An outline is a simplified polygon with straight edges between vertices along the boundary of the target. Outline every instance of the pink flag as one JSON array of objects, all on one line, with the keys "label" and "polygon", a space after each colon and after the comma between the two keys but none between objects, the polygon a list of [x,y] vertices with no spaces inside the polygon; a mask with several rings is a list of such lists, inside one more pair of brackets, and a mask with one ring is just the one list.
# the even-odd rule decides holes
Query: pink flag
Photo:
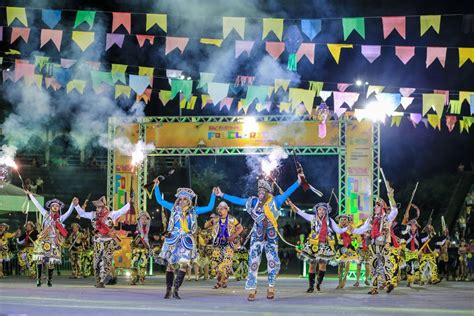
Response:
[{"label": "pink flag", "polygon": [[249,56],[254,44],[254,41],[246,41],[236,40],[235,43],[235,58],[237,58],[244,52],[246,52],[248,55]]},{"label": "pink flag", "polygon": [[165,55],[169,54],[169,53],[177,47],[180,51],[182,55],[189,41],[189,38],[185,37],[171,37],[167,36],[165,46],[166,46],[165,51]]},{"label": "pink flag", "polygon": [[306,56],[312,65],[313,63],[314,65],[315,48],[315,44],[313,43],[302,43],[296,53],[296,61],[299,62],[303,56]]},{"label": "pink flag", "polygon": [[[358,99],[359,97],[359,93],[351,92],[344,92],[334,91],[333,94],[334,106],[334,110],[337,114],[342,106],[345,102],[351,109],[355,103]],[[340,116],[339,114],[338,117]]]},{"label": "pink flag", "polygon": [[377,45],[361,45],[361,54],[371,63],[377,59],[381,54],[381,46]]},{"label": "pink flag", "polygon": [[41,30],[40,43],[40,48],[42,48],[45,44],[51,40],[59,51],[60,51],[61,44],[63,31],[61,30],[43,29]]},{"label": "pink flag", "polygon": [[152,35],[136,35],[136,37],[140,47],[144,47],[143,46],[146,40],[148,40],[151,46],[152,45],[154,44],[154,36]]},{"label": "pink flag", "polygon": [[434,90],[433,92],[436,94],[444,94],[445,96],[445,105],[448,105],[449,103],[449,90]]},{"label": "pink flag", "polygon": [[224,98],[224,99],[220,101],[219,110],[221,110],[225,107],[229,110],[230,110],[233,100],[233,98],[227,97]]},{"label": "pink flag", "polygon": [[348,87],[352,85],[353,84],[345,83],[338,83],[337,85],[337,89],[341,92],[345,92]]},{"label": "pink flag", "polygon": [[283,42],[268,42],[267,40],[266,45],[266,50],[274,59],[278,59],[280,55],[284,52],[285,48],[285,43]]},{"label": "pink flag", "polygon": [[422,120],[422,116],[421,113],[410,113],[410,119],[412,122],[414,126],[415,128],[417,124]]},{"label": "pink flag", "polygon": [[113,32],[121,25],[123,25],[130,35],[131,31],[131,13],[123,12],[113,12],[112,32]]},{"label": "pink flag", "polygon": [[20,37],[27,43],[29,38],[30,30],[30,28],[17,27],[13,27],[12,29],[11,36],[10,44],[12,44],[17,39]]},{"label": "pink flag", "polygon": [[61,84],[55,79],[52,77],[45,77],[45,84],[46,88],[49,88],[51,86],[55,92],[61,88]]},{"label": "pink flag", "polygon": [[447,48],[445,47],[427,47],[426,68],[428,68],[437,58],[443,68],[445,67]]},{"label": "pink flag", "polygon": [[22,78],[23,77],[33,77],[34,75],[35,65],[33,64],[25,63],[21,61],[17,60],[16,59],[15,66],[15,82]]},{"label": "pink flag", "polygon": [[415,53],[415,47],[413,46],[396,46],[395,49],[395,53],[396,55],[405,65],[414,57]]},{"label": "pink flag", "polygon": [[451,116],[447,115],[446,118],[446,125],[448,128],[449,132],[453,132],[452,131],[454,128],[457,121],[457,117],[455,116]]},{"label": "pink flag", "polygon": [[66,59],[62,58],[60,59],[61,67],[64,68],[69,68],[74,65],[77,61],[78,60],[70,59]]},{"label": "pink flag", "polygon": [[406,39],[406,17],[404,16],[395,16],[391,17],[382,17],[383,28],[384,38],[385,39],[391,34],[393,30],[396,30],[403,39]]},{"label": "pink flag", "polygon": [[337,117],[338,118],[348,110],[345,108],[338,108],[334,110],[334,113]]},{"label": "pink flag", "polygon": [[106,45],[105,49],[106,51],[111,48],[111,46],[115,44],[119,47],[122,48],[124,41],[125,35],[123,34],[119,34],[107,33],[106,36]]},{"label": "pink flag", "polygon": [[417,90],[414,88],[400,88],[399,90],[402,96],[405,97],[409,97]]}]

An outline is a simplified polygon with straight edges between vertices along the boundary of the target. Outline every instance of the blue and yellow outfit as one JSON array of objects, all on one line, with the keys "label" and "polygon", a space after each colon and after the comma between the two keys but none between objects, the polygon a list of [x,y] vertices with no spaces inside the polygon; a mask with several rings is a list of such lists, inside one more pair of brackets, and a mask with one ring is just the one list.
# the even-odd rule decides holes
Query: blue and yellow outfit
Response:
[{"label": "blue and yellow outfit", "polygon": [[278,238],[277,231],[278,227],[277,220],[279,215],[279,211],[282,205],[299,186],[299,182],[294,182],[283,194],[274,196],[267,192],[267,201],[262,201],[257,197],[253,196],[246,199],[224,194],[223,198],[232,203],[238,205],[245,206],[247,213],[254,219],[254,224],[251,233],[247,282],[246,281],[245,290],[255,290],[257,286],[257,275],[263,251],[265,251],[267,260],[268,278],[269,287],[274,287],[276,278],[280,269],[281,264],[278,254]]}]

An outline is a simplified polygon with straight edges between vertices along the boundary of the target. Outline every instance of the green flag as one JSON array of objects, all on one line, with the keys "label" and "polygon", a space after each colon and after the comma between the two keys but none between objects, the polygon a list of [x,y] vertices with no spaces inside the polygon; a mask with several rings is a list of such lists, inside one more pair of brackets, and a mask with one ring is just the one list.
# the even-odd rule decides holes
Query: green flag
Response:
[{"label": "green flag", "polygon": [[344,40],[347,40],[348,36],[355,30],[361,37],[365,39],[365,19],[363,18],[343,18],[342,21],[343,26]]}]

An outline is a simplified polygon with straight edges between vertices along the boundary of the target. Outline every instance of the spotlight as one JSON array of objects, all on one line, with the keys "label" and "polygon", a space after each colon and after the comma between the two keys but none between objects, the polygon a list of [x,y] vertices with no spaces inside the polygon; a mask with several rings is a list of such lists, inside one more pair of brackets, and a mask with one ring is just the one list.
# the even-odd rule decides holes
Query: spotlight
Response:
[{"label": "spotlight", "polygon": [[366,80],[365,85],[369,85],[369,81],[368,83]]},{"label": "spotlight", "polygon": [[360,80],[356,80],[355,84],[357,85],[355,86],[361,86],[362,85],[362,81]]}]

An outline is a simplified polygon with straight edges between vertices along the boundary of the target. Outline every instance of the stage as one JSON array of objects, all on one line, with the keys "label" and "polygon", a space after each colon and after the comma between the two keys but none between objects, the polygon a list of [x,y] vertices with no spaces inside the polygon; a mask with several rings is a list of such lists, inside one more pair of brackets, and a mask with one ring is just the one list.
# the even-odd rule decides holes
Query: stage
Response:
[{"label": "stage", "polygon": [[408,288],[404,286],[397,288],[393,293],[371,296],[367,294],[368,288],[364,286],[355,289],[351,280],[344,290],[334,290],[337,284],[334,279],[324,281],[321,293],[306,294],[307,280],[295,277],[281,277],[278,282],[275,301],[268,301],[265,297],[265,278],[259,278],[260,288],[255,302],[247,302],[243,282],[230,281],[228,289],[213,290],[214,281],[185,281],[180,292],[182,300],[170,299],[164,301],[164,278],[161,276],[149,278],[145,286],[128,286],[125,279],[119,279],[118,284],[104,289],[93,288],[93,279],[71,280],[64,276],[55,277],[52,289],[45,286],[37,289],[34,280],[21,277],[11,277],[0,280],[0,315],[14,314],[31,315],[121,315],[181,315],[185,314],[206,315],[242,315],[273,314],[300,315],[330,314],[337,315],[384,315],[388,314],[399,315],[474,315],[474,282],[443,282],[435,286],[431,286]]}]

